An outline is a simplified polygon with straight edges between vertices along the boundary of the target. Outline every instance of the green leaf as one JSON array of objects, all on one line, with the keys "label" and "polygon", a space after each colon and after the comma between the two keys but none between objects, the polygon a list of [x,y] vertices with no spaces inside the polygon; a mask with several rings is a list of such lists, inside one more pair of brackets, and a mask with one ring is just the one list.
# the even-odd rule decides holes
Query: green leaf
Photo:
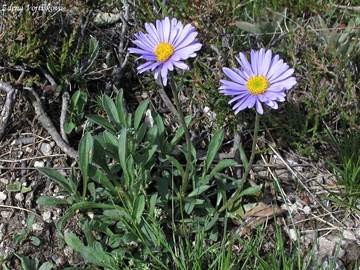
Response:
[{"label": "green leaf", "polygon": [[148,131],[146,135],[146,140],[153,144],[155,144],[158,137],[158,130],[156,125],[155,125],[149,129],[148,130]]},{"label": "green leaf", "polygon": [[87,72],[91,67],[94,63],[98,56],[99,50],[99,43],[95,37],[91,36],[90,35],[89,46],[89,51],[88,49],[89,54],[89,58],[88,62],[87,67],[83,72],[83,74]]},{"label": "green leaf", "polygon": [[158,113],[154,113],[154,114],[153,118],[156,124],[158,131],[159,136],[162,136],[165,132],[165,127],[163,121],[161,117]]},{"label": "green leaf", "polygon": [[154,194],[152,194],[149,201],[149,214],[151,215],[155,215],[156,201],[157,203],[158,194],[156,193]]},{"label": "green leaf", "polygon": [[38,169],[41,173],[45,175],[55,182],[60,185],[70,194],[72,194],[76,192],[76,191],[69,181],[65,179],[65,177],[56,170],[55,169],[47,168],[38,168]]},{"label": "green leaf", "polygon": [[135,158],[138,163],[144,163],[142,164],[147,165],[149,161],[154,160],[153,157],[155,153],[157,150],[158,146],[157,145],[153,145],[149,148],[151,149],[146,149],[145,152],[141,155],[136,155],[136,158]]},{"label": "green leaf", "polygon": [[243,165],[244,165],[245,169],[248,165],[248,160],[244,149],[242,144],[241,142],[238,146],[240,157],[241,160]]},{"label": "green leaf", "polygon": [[[185,128],[182,127],[178,128],[176,132],[174,137],[173,138],[170,143],[172,144],[170,145],[176,145],[180,139],[181,139],[184,134],[184,129]],[[192,118],[192,117],[189,115],[185,117],[185,122],[187,126],[188,128],[191,122]]]},{"label": "green leaf", "polygon": [[16,244],[20,244],[27,239],[29,232],[25,229],[23,229],[21,230],[16,235],[15,234],[13,239]]},{"label": "green leaf", "polygon": [[18,257],[21,263],[22,270],[34,270],[35,266],[34,264],[28,257],[20,255],[16,253],[13,254],[17,257]]},{"label": "green leaf", "polygon": [[179,171],[180,175],[184,175],[184,173],[185,173],[183,168],[181,164],[178,161],[178,160],[171,156],[167,155],[166,154],[166,159]]},{"label": "green leaf", "polygon": [[117,192],[114,186],[107,176],[101,170],[97,170],[95,175],[94,180],[95,181],[101,185],[103,187],[109,191],[112,195],[116,196],[117,194]]},{"label": "green leaf", "polygon": [[204,228],[203,229],[204,231],[208,231],[209,230],[218,222],[219,218],[219,214],[217,213],[213,216],[215,217],[210,218],[212,219],[210,220],[206,223],[205,224]]},{"label": "green leaf", "polygon": [[254,196],[258,195],[261,191],[262,187],[262,185],[255,185],[257,186],[252,186],[247,188],[241,192],[239,196],[241,197],[246,196]]},{"label": "green leaf", "polygon": [[20,192],[23,193],[27,193],[31,191],[32,190],[31,187],[28,187],[22,186]]},{"label": "green leaf", "polygon": [[216,131],[209,144],[208,149],[207,156],[205,162],[205,173],[208,171],[214,159],[220,148],[224,138],[224,130],[222,129],[220,129]]},{"label": "green leaf", "polygon": [[43,196],[41,197],[36,200],[37,205],[46,206],[66,205],[69,204],[67,200],[53,197],[47,196]]},{"label": "green leaf", "polygon": [[212,186],[208,185],[203,185],[201,186],[200,186],[196,188],[189,194],[188,193],[188,197],[193,197],[197,196],[201,194],[205,191],[209,189]]},{"label": "green leaf", "polygon": [[104,144],[104,146],[108,154],[109,155],[118,162],[119,162],[118,151],[118,138],[114,135],[111,133],[107,131],[104,131],[102,134],[102,140]]},{"label": "green leaf", "polygon": [[209,178],[209,180],[217,173],[222,171],[227,168],[237,165],[237,162],[233,160],[229,159],[225,159],[223,160],[222,160],[218,163],[216,165],[212,170],[210,173]]},{"label": "green leaf", "polygon": [[70,120],[71,121],[66,121],[64,124],[64,130],[66,134],[70,134],[75,127],[76,127],[75,123]]},{"label": "green leaf", "polygon": [[9,192],[20,192],[22,187],[22,185],[19,181],[15,181],[15,182],[7,184],[6,189]]},{"label": "green leaf", "polygon": [[136,144],[140,144],[143,140],[147,131],[147,127],[145,123],[142,123],[135,133],[135,142]]},{"label": "green leaf", "polygon": [[128,186],[130,182],[129,176],[127,168],[127,132],[126,128],[123,128],[120,133],[119,137],[118,152],[119,159],[121,168],[122,168],[124,174],[126,186]]},{"label": "green leaf", "polygon": [[53,76],[57,76],[59,72],[59,67],[56,63],[55,65],[54,54],[52,53],[50,53],[48,57],[48,60],[46,64],[47,68],[49,71]]},{"label": "green leaf", "polygon": [[85,197],[86,196],[88,180],[89,180],[89,166],[92,159],[93,151],[93,138],[88,131],[81,140],[80,142],[79,149],[79,162],[80,170],[82,174],[83,182],[83,197]]},{"label": "green leaf", "polygon": [[135,112],[134,119],[134,128],[137,130],[139,126],[143,116],[148,106],[149,102],[150,101],[146,100],[142,102],[141,102],[139,106],[137,108]]},{"label": "green leaf", "polygon": [[53,264],[50,262],[44,262],[46,263],[42,264],[38,270],[51,270],[55,267],[54,264]]},{"label": "green leaf", "polygon": [[93,162],[100,166],[105,172],[110,172],[107,161],[105,154],[105,150],[101,144],[98,139],[94,139],[93,144],[93,152],[95,153],[93,156]]},{"label": "green leaf", "polygon": [[105,110],[110,121],[118,127],[118,128],[121,127],[121,124],[117,108],[116,108],[115,104],[111,98],[109,96],[105,95],[104,95],[102,99],[103,106]]},{"label": "green leaf", "polygon": [[133,219],[138,223],[140,223],[141,217],[145,208],[145,199],[144,195],[139,195],[136,199],[134,205],[132,215]]},{"label": "green leaf", "polygon": [[242,21],[238,21],[237,23],[236,21],[236,26],[242,30],[248,32],[257,34],[261,34],[262,32],[260,26],[257,24],[252,24],[248,22]]},{"label": "green leaf", "polygon": [[124,90],[120,89],[117,96],[116,101],[116,106],[120,122],[124,128],[128,126],[127,119],[127,112],[125,106],[125,104],[123,96],[123,91]]},{"label": "green leaf", "polygon": [[79,252],[84,248],[84,244],[82,242],[74,233],[67,231],[65,231],[64,235],[64,239],[67,245],[72,249],[78,252]]},{"label": "green leaf", "polygon": [[204,200],[198,199],[186,199],[184,207],[184,209],[187,214],[191,214],[191,213],[196,205],[202,205],[204,202]]},{"label": "green leaf", "polygon": [[104,118],[100,116],[96,115],[89,115],[88,114],[87,119],[95,124],[99,125],[108,131],[112,133],[116,133],[116,131],[110,123]]},{"label": "green leaf", "polygon": [[115,209],[116,207],[112,205],[107,204],[84,201],[83,202],[79,202],[74,204],[65,211],[65,212],[58,221],[56,225],[58,230],[61,231],[66,224],[69,219],[75,214],[77,210],[97,209]]},{"label": "green leaf", "polygon": [[77,114],[81,114],[82,113],[87,102],[87,97],[88,99],[87,93],[84,91],[78,90],[72,95],[71,100],[71,111]]},{"label": "green leaf", "polygon": [[37,246],[39,246],[41,243],[40,239],[38,237],[32,236],[30,237],[29,238],[30,242],[31,240],[32,245]]}]

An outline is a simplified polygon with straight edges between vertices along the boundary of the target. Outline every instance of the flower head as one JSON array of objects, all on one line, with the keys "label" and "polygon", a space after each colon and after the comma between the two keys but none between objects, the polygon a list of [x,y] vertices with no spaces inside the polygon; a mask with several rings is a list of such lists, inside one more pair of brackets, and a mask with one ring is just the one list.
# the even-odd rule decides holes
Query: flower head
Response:
[{"label": "flower head", "polygon": [[196,56],[196,52],[203,46],[196,40],[197,33],[194,27],[190,24],[184,25],[175,18],[171,19],[167,17],[165,19],[156,21],[156,26],[151,23],[145,23],[145,28],[147,33],[140,32],[135,35],[136,38],[133,42],[138,48],[129,48],[129,52],[132,53],[142,55],[138,58],[146,60],[146,62],[137,68],[139,74],[149,70],[153,71],[155,79],[162,78],[163,85],[167,85],[167,79],[168,71],[172,71],[174,67],[186,70],[190,68],[182,61]]},{"label": "flower head", "polygon": [[234,104],[233,108],[236,114],[245,109],[255,107],[258,114],[263,114],[263,110],[262,103],[274,109],[278,108],[277,102],[285,101],[286,92],[296,84],[296,79],[291,75],[294,73],[294,69],[290,68],[278,55],[273,56],[271,50],[260,49],[259,51],[252,50],[250,55],[251,61],[249,62],[243,53],[239,53],[239,57],[236,57],[241,69],[233,68],[231,69],[224,67],[223,71],[230,80],[221,80],[220,92],[226,95],[234,97],[228,102]]}]

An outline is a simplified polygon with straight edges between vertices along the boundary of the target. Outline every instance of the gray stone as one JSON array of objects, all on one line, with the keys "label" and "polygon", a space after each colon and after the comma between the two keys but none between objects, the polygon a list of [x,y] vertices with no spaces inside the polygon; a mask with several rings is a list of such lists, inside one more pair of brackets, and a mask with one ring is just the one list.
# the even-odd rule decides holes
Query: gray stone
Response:
[{"label": "gray stone", "polygon": [[32,226],[32,230],[35,231],[42,231],[43,229],[43,224],[41,223],[34,223]]},{"label": "gray stone", "polygon": [[34,163],[34,167],[44,167],[45,165],[46,164],[42,161],[35,161]]},{"label": "gray stone", "polygon": [[0,182],[5,185],[7,185],[9,182],[9,180],[5,178],[0,178]]},{"label": "gray stone", "polygon": [[12,213],[9,211],[1,211],[1,213],[0,213],[3,218],[7,218],[6,219],[11,217]]},{"label": "gray stone", "polygon": [[52,215],[50,211],[46,211],[42,213],[42,216],[44,221],[49,223],[50,221],[51,223],[51,215]]},{"label": "gray stone", "polygon": [[16,193],[15,195],[15,199],[20,202],[22,202],[24,199],[24,194],[20,193]]},{"label": "gray stone", "polygon": [[50,144],[46,143],[42,143],[40,147],[40,150],[43,155],[48,156],[52,154],[52,148]]},{"label": "gray stone", "polygon": [[4,202],[7,198],[7,196],[4,192],[0,192],[0,202]]}]

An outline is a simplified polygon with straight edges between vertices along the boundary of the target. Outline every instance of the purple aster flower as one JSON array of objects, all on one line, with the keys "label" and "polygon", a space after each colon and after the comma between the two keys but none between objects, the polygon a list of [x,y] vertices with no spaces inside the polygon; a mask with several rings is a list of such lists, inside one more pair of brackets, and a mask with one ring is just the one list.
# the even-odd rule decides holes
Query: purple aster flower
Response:
[{"label": "purple aster flower", "polygon": [[140,32],[135,35],[136,38],[133,42],[138,48],[129,48],[129,52],[132,53],[142,55],[138,58],[146,60],[146,62],[138,67],[137,68],[139,74],[149,70],[153,71],[156,81],[161,74],[163,85],[167,85],[167,79],[168,71],[172,71],[174,67],[186,70],[190,68],[182,61],[196,56],[196,52],[203,46],[196,40],[197,33],[191,24],[184,25],[175,18],[170,20],[167,16],[165,19],[156,21],[156,26],[151,23],[145,23],[145,28],[147,33]]},{"label": "purple aster flower", "polygon": [[295,70],[291,68],[277,55],[273,56],[271,50],[260,49],[259,51],[252,50],[250,55],[251,61],[250,63],[243,53],[239,53],[239,57],[236,57],[241,69],[233,68],[231,69],[224,67],[223,71],[230,80],[220,80],[221,84],[219,91],[225,95],[234,97],[228,102],[234,104],[233,109],[236,114],[247,108],[252,108],[255,106],[256,110],[259,114],[263,114],[263,110],[262,103],[274,109],[278,108],[277,102],[281,102],[285,101],[286,92],[296,84],[296,78],[292,76]]}]

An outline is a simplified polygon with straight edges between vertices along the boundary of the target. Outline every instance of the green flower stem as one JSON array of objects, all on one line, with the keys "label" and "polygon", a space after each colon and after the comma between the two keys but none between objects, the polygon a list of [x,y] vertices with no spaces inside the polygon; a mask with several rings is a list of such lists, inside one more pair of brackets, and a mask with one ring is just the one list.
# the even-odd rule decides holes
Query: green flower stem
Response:
[{"label": "green flower stem", "polygon": [[190,170],[191,164],[191,140],[189,131],[186,124],[185,119],[183,112],[181,108],[180,102],[178,98],[178,93],[174,80],[170,77],[169,81],[172,92],[174,98],[174,102],[177,109],[178,114],[176,115],[178,116],[179,124],[183,127],[185,135],[186,145],[186,166],[184,174],[182,177],[182,182],[181,193],[183,196],[185,195],[189,179]]},{"label": "green flower stem", "polygon": [[[252,145],[251,154],[249,161],[245,169],[245,171],[242,177],[241,182],[241,184],[245,182],[248,176],[255,157],[257,140],[258,140],[258,135],[260,119],[260,116],[256,111],[254,132]],[[232,208],[234,203],[240,198],[241,194],[241,189],[237,189],[235,193],[232,196],[219,211],[221,212],[225,210],[226,209],[230,209]]]}]

